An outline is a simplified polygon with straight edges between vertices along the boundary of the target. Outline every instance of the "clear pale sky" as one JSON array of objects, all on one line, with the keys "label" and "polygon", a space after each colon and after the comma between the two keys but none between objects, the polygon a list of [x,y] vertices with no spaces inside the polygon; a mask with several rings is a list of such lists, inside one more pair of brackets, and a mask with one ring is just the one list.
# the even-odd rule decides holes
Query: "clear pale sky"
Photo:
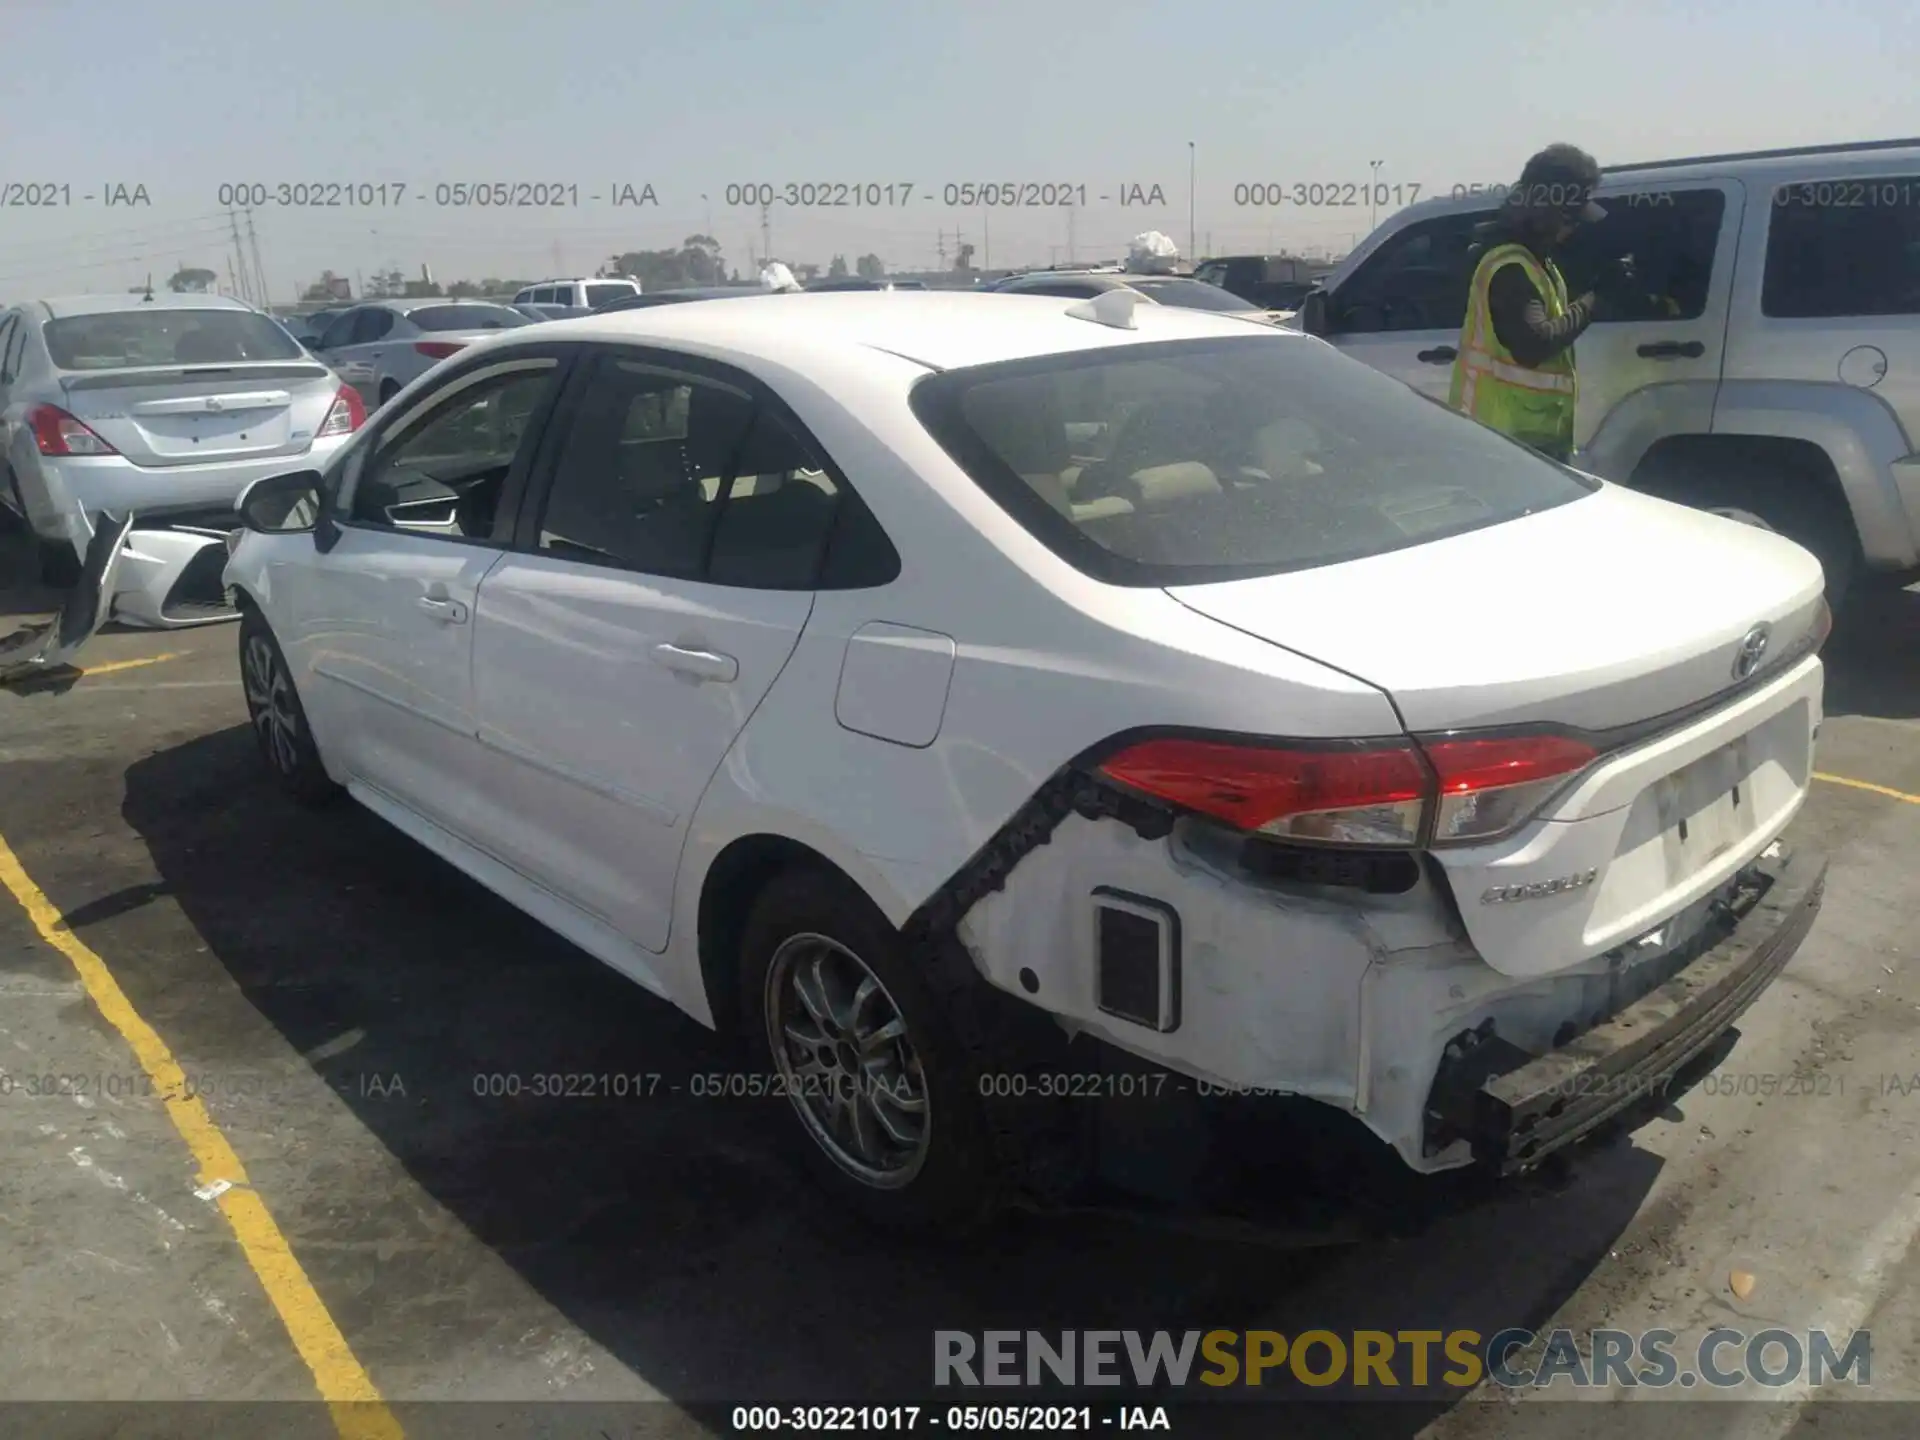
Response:
[{"label": "clear pale sky", "polygon": [[[1195,158],[1194,221],[1202,251],[1346,246],[1370,227],[1368,207],[1236,207],[1233,187],[1248,182],[1351,184],[1372,179],[1429,195],[1462,183],[1510,181],[1529,151],[1564,138],[1613,163],[1687,154],[1920,134],[1920,5],[1911,0],[1628,0],[1576,9],[1508,0],[1469,3],[1110,0],[1075,5],[1039,0],[646,3],[367,0],[139,5],[106,0],[0,0],[0,184],[68,184],[70,206],[0,209],[0,300],[126,287],[188,263],[225,273],[230,244],[219,188],[227,182],[405,182],[398,208],[254,211],[262,265],[277,301],[320,273],[431,266],[436,280],[591,272],[614,251],[668,247],[709,225],[741,269],[760,236],[758,210],[725,204],[730,182],[912,182],[908,208],[772,211],[773,252],[792,263],[875,251],[894,269],[930,267],[957,226],[983,265],[1066,259],[1066,212],[950,210],[941,201],[947,182],[1028,181],[1087,185],[1090,203],[1073,221],[1076,256],[1117,255],[1135,233],[1160,228],[1187,250],[1189,141]],[[500,211],[435,207],[436,184],[496,180],[577,184],[578,208]],[[636,210],[587,197],[651,184],[661,204]],[[151,205],[107,208],[82,196],[142,184]],[[1165,206],[1122,208],[1097,196],[1160,185]]]}]

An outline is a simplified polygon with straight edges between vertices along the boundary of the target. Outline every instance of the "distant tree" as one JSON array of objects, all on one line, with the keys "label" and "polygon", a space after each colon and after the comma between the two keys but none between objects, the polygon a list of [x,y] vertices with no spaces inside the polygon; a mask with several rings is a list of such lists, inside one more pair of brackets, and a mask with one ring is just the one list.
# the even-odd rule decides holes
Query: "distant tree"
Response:
[{"label": "distant tree", "polygon": [[403,298],[437,298],[443,295],[442,287],[436,282],[417,280],[406,280],[403,285]]},{"label": "distant tree", "polygon": [[849,274],[849,268],[843,255],[837,254],[832,257],[828,270],[828,278],[837,280],[847,278]]},{"label": "distant tree", "polygon": [[959,246],[953,268],[956,273],[966,273],[972,270],[972,257],[975,252],[975,247],[970,243],[963,242]]},{"label": "distant tree", "polygon": [[855,264],[855,273],[862,279],[876,280],[884,277],[886,273],[885,262],[876,254],[869,253],[859,257]]},{"label": "distant tree", "polygon": [[791,266],[796,278],[804,283],[813,281],[819,277],[821,267],[815,263],[806,263]]},{"label": "distant tree", "polygon": [[474,282],[465,280],[449,283],[446,293],[448,298],[459,299],[466,299],[475,297],[484,293],[482,287]]},{"label": "distant tree", "polygon": [[175,293],[205,293],[212,289],[217,280],[216,272],[203,268],[183,266],[174,273],[167,282],[169,290]]}]

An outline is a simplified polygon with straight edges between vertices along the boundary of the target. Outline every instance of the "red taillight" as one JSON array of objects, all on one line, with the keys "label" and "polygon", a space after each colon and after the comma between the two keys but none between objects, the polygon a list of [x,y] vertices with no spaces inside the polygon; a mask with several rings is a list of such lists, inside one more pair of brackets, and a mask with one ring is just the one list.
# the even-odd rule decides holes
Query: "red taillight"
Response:
[{"label": "red taillight", "polygon": [[1100,768],[1107,776],[1134,789],[1250,831],[1291,838],[1348,844],[1409,845],[1418,843],[1426,803],[1432,789],[1431,779],[1411,744],[1390,742],[1376,747],[1282,748],[1169,738],[1141,742],[1105,761]]},{"label": "red taillight", "polygon": [[438,359],[449,357],[464,348],[464,342],[428,341],[415,342],[414,348],[417,352],[428,357]]},{"label": "red taillight", "polygon": [[1427,740],[1422,747],[1438,778],[1438,801],[1432,838],[1434,843],[1486,839],[1510,830],[1531,816],[1566,779],[1589,766],[1599,755],[1593,746],[1567,736],[1542,735],[1505,737]]},{"label": "red taillight", "polygon": [[365,421],[366,411],[364,403],[357,391],[351,386],[341,386],[327,416],[317,433],[319,437],[355,433]]},{"label": "red taillight", "polygon": [[26,417],[41,454],[47,456],[109,456],[119,453],[74,416],[54,406],[44,404],[31,407]]},{"label": "red taillight", "polygon": [[1305,842],[1397,846],[1487,841],[1524,823],[1564,782],[1598,758],[1594,747],[1568,736],[1541,736],[1437,739],[1419,747],[1409,741],[1349,746],[1264,746],[1181,738],[1153,739],[1129,747],[1099,765],[1102,774],[1132,789],[1251,832]]}]

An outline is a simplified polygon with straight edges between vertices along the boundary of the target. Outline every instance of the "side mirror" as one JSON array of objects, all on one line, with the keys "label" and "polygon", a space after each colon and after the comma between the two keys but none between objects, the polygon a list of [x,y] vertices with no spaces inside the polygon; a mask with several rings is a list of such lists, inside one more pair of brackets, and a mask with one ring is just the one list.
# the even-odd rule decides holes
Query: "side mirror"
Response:
[{"label": "side mirror", "polygon": [[1300,328],[1305,334],[1323,337],[1329,333],[1327,306],[1328,295],[1324,289],[1316,288],[1307,293],[1300,303],[1298,319]]},{"label": "side mirror", "polygon": [[252,483],[242,493],[236,506],[247,530],[263,534],[290,534],[311,532],[320,518],[322,476],[319,470],[305,470],[264,478]]}]

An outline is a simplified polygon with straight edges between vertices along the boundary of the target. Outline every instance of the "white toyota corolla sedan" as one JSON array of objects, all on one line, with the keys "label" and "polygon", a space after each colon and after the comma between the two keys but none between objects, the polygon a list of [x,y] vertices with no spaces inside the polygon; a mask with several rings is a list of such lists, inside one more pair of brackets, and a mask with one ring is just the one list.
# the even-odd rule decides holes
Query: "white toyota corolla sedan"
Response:
[{"label": "white toyota corolla sedan", "polygon": [[270,769],[303,802],[346,793],[563,936],[704,1023],[744,1035],[757,1056],[740,1089],[790,1101],[820,1175],[876,1219],[923,1228],[959,1227],[1083,1167],[1114,1097],[1284,1091],[1354,1115],[1416,1170],[1525,1170],[1671,1082],[1775,978],[1818,912],[1826,861],[1786,834],[1805,797],[1822,709],[1823,574],[1809,553],[1774,535],[1648,498],[1549,462],[1306,336],[1112,294],[1092,300],[891,292],[680,305],[558,322],[480,342],[411,385],[325,467],[256,484],[231,561],[246,698]]}]

